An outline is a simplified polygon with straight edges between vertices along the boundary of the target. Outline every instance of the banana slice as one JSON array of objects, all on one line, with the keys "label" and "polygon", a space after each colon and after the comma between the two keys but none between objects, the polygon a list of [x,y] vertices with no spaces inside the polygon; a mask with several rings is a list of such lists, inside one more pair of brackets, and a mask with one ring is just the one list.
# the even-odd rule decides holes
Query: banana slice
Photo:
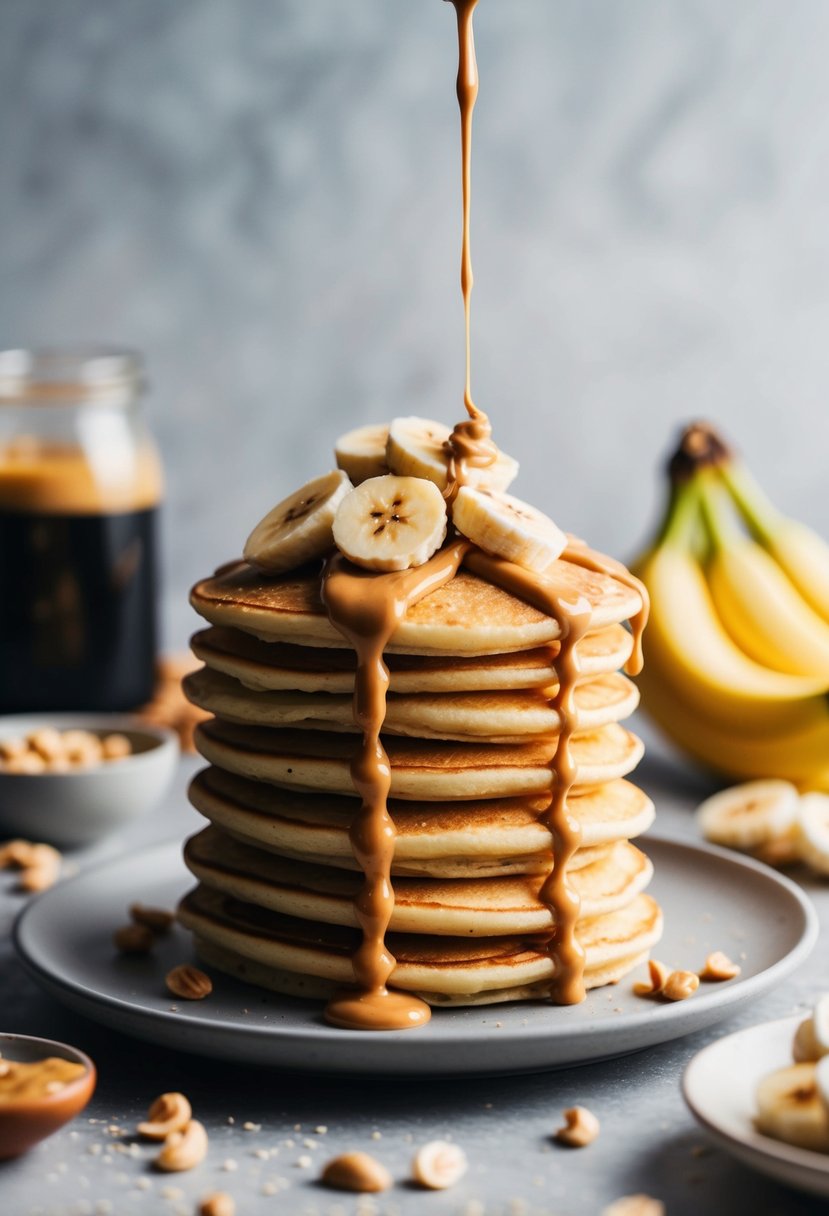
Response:
[{"label": "banana slice", "polygon": [[829,874],[829,795],[817,792],[812,792],[803,795],[800,800],[799,813],[797,825],[797,846],[800,857],[821,874]]},{"label": "banana slice", "polygon": [[818,1089],[815,1064],[803,1062],[779,1069],[763,1078],[759,1084],[756,1096],[758,1110],[756,1124],[759,1131],[787,1143],[819,1151],[829,1151],[829,1119]]},{"label": "banana slice", "polygon": [[829,994],[825,994],[817,1000],[813,1014],[800,1023],[795,1034],[793,1045],[793,1057],[796,1062],[810,1061],[815,1063],[829,1054]]},{"label": "banana slice", "polygon": [[463,486],[458,492],[453,508],[453,523],[462,534],[487,553],[504,558],[530,570],[543,570],[560,555],[567,543],[566,536],[549,517],[521,500],[500,492]]},{"label": "banana slice", "polygon": [[725,789],[705,800],[697,809],[697,821],[704,837],[711,842],[741,849],[760,848],[783,836],[793,828],[798,814],[798,790],[790,783],[776,778],[745,783]]},{"label": "banana slice", "polygon": [[813,1017],[809,1016],[798,1025],[793,1042],[792,1049],[793,1058],[796,1063],[809,1062],[813,1063],[819,1060],[822,1054],[817,1042]]},{"label": "banana slice", "polygon": [[346,557],[364,568],[381,571],[398,571],[421,565],[429,559],[445,539],[447,528],[446,506],[441,492],[433,482],[419,478],[388,475],[367,479],[346,495],[339,506],[333,525],[333,535],[337,546]]},{"label": "banana slice", "polygon": [[389,432],[388,424],[370,424],[350,431],[339,438],[335,446],[335,455],[338,468],[345,471],[354,486],[358,485],[369,478],[386,474],[389,470],[386,460],[386,448]]},{"label": "banana slice", "polygon": [[[410,416],[394,419],[389,427],[386,451],[386,462],[391,471],[399,475],[422,477],[432,481],[443,491],[447,485],[449,456],[446,445],[452,434],[451,429],[440,422]],[[519,466],[517,460],[499,450],[494,464],[483,468],[468,468],[466,474],[467,484],[503,491],[511,484],[518,472]]]},{"label": "banana slice", "polygon": [[244,558],[261,573],[275,575],[295,568],[307,561],[320,558],[333,548],[334,541],[332,527],[338,507],[352,488],[350,480],[344,472],[336,470],[311,481],[274,507],[253,530],[244,547]]},{"label": "banana slice", "polygon": [[829,1117],[829,1056],[825,1056],[816,1064],[815,1077],[819,1097],[826,1113]]}]

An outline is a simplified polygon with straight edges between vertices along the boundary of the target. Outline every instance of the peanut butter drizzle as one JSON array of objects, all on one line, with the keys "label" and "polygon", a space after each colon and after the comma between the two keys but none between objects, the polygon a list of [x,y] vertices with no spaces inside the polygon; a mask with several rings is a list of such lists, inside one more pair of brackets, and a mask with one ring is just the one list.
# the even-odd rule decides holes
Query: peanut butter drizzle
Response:
[{"label": "peanut butter drizzle", "polygon": [[323,572],[322,598],[331,622],[354,648],[357,658],[353,716],[363,735],[351,767],[352,782],[362,801],[349,832],[353,853],[366,879],[353,904],[364,939],[352,958],[356,988],[334,994],[323,1015],[330,1024],[350,1029],[397,1030],[424,1025],[430,1018],[430,1006],[413,995],[387,989],[386,984],[397,962],[384,944],[394,905],[391,871],[396,833],[387,806],[391,775],[389,760],[379,736],[384,722],[389,675],[382,656],[386,645],[411,606],[455,576],[469,544],[458,540],[444,547],[422,566],[399,572],[378,575],[359,569],[338,554],[329,559]]},{"label": "peanut butter drizzle", "polygon": [[561,559],[586,569],[615,579],[639,595],[641,602],[640,610],[629,620],[633,637],[633,650],[623,669],[630,675],[639,675],[643,666],[642,637],[648,620],[650,603],[648,591],[643,583],[637,578],[618,560],[593,550],[584,542],[569,535],[567,546],[561,555]]},{"label": "peanut butter drizzle", "polygon": [[551,836],[553,860],[552,868],[539,893],[539,899],[550,911],[554,927],[552,933],[540,939],[554,965],[551,999],[559,1004],[576,1004],[584,999],[584,951],[575,934],[580,911],[580,897],[568,883],[568,864],[581,843],[581,826],[568,809],[568,794],[578,774],[572,754],[571,740],[578,723],[574,695],[579,671],[578,642],[589,629],[593,608],[584,596],[574,596],[571,588],[557,585],[554,575],[534,572],[471,548],[463,563],[476,574],[557,620],[562,632],[559,651],[555,663],[558,679],[558,689],[551,702],[561,721],[555,752],[550,764],[552,796],[543,820]]},{"label": "peanut butter drizzle", "polygon": [[473,14],[478,0],[452,0],[457,14],[459,53],[459,63],[456,88],[461,118],[463,222],[462,229],[461,284],[464,305],[465,329],[465,378],[464,401],[468,417],[455,426],[446,446],[449,459],[448,479],[445,496],[450,503],[454,501],[458,488],[467,482],[467,468],[485,468],[494,463],[498,451],[491,439],[491,426],[487,415],[474,404],[471,392],[471,295],[474,282],[470,246],[471,154],[472,116],[478,93],[478,74],[474,43]]}]

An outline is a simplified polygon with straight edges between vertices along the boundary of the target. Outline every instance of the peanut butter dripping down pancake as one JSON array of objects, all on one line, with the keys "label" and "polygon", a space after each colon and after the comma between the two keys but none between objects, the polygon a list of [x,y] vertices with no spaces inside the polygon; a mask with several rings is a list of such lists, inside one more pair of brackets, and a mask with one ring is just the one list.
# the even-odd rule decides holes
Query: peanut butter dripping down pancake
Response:
[{"label": "peanut butter dripping down pancake", "polygon": [[377,576],[358,570],[337,554],[328,561],[323,572],[322,598],[332,623],[355,649],[357,661],[354,690],[354,717],[363,737],[351,766],[352,781],[362,803],[349,832],[353,852],[364,874],[364,885],[353,906],[364,938],[352,958],[356,989],[337,993],[326,1006],[325,1017],[332,1024],[351,1029],[404,1029],[425,1024],[431,1016],[429,1006],[417,997],[387,990],[386,983],[396,964],[384,941],[394,906],[391,870],[394,852],[395,830],[387,805],[390,786],[390,764],[380,739],[389,679],[382,653],[407,609],[456,574],[468,542],[454,542],[417,568]]}]

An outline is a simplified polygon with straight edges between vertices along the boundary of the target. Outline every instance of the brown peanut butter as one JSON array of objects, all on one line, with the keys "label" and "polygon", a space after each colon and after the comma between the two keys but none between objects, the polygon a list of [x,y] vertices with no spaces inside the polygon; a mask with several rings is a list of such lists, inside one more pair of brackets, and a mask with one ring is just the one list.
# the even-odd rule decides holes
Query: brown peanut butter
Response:
[{"label": "brown peanut butter", "polygon": [[455,575],[469,543],[458,540],[442,549],[423,565],[405,571],[376,575],[355,567],[340,555],[330,558],[323,573],[322,598],[331,621],[354,648],[357,659],[353,716],[363,735],[351,767],[352,782],[362,802],[350,828],[351,847],[364,875],[364,885],[355,900],[355,910],[364,939],[352,959],[356,989],[335,994],[324,1014],[330,1023],[350,1029],[407,1029],[426,1023],[430,1016],[429,1005],[414,996],[388,990],[386,983],[396,964],[384,941],[394,906],[391,870],[396,833],[387,805],[392,770],[379,734],[384,723],[389,674],[382,655],[390,638],[410,607]]},{"label": "brown peanut butter", "polygon": [[67,1084],[83,1076],[86,1070],[82,1064],[57,1057],[49,1057],[30,1063],[0,1059],[0,1104],[27,1103],[50,1098],[64,1090]]}]

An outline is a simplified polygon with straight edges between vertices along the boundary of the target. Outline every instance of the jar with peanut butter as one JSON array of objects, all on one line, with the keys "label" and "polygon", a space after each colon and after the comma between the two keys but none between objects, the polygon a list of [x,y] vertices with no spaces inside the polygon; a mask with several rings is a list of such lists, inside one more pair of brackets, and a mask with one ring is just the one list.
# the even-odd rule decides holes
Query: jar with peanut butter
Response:
[{"label": "jar with peanut butter", "polygon": [[0,712],[67,710],[126,710],[151,699],[156,645],[156,527],[162,491],[161,463],[139,406],[144,382],[141,357],[127,351],[97,350],[7,350],[0,355]]}]

